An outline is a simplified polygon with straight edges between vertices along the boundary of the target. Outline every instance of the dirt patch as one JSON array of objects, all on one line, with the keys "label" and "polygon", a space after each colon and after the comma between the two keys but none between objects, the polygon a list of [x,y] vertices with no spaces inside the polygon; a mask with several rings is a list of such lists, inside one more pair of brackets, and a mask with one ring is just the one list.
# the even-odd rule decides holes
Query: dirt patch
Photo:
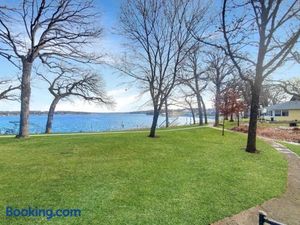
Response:
[{"label": "dirt patch", "polygon": [[[298,128],[292,128],[280,127],[276,128],[270,127],[258,127],[257,132],[258,135],[261,136],[278,140],[281,140],[293,142],[300,143],[300,129]],[[232,128],[233,131],[239,131],[237,132],[247,133],[248,129],[248,125],[240,125],[242,126]]]}]

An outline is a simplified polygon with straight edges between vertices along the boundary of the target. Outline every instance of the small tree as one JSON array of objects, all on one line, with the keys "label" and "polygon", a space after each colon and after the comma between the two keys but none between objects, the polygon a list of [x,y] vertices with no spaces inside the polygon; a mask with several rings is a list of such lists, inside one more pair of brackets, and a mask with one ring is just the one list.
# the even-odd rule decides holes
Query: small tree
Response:
[{"label": "small tree", "polygon": [[245,104],[243,100],[239,99],[238,98],[235,106],[235,112],[237,119],[237,126],[240,126],[240,114],[244,111],[245,107]]},{"label": "small tree", "polygon": [[49,78],[49,74],[47,77],[37,71],[38,76],[48,83],[49,87],[48,89],[51,94],[54,98],[51,103],[48,113],[47,121],[46,126],[45,133],[51,133],[52,127],[52,123],[55,109],[59,101],[76,97],[81,98],[87,101],[94,102],[103,105],[111,105],[112,101],[106,94],[104,89],[104,85],[103,81],[99,75],[93,72],[89,71],[84,71],[78,68],[68,68],[61,65],[52,67],[48,74],[51,73],[55,75],[52,80]]},{"label": "small tree", "polygon": [[235,115],[236,115],[238,119],[238,125],[239,127],[239,123],[240,113],[243,111],[244,107],[244,103],[241,99],[240,92],[232,88],[228,88],[223,94],[220,99],[219,104],[220,111],[223,116],[223,126],[224,124],[225,118],[230,116],[232,119],[234,114]]}]

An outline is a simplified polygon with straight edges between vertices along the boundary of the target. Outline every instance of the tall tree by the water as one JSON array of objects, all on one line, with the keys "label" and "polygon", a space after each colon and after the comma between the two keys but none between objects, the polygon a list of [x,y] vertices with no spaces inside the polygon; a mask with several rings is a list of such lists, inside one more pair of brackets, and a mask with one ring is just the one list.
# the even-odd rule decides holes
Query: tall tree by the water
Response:
[{"label": "tall tree by the water", "polygon": [[128,48],[126,52],[127,57],[123,65],[119,69],[124,73],[130,76],[140,83],[143,91],[149,93],[152,101],[153,109],[153,119],[150,132],[149,137],[155,137],[158,118],[163,106],[176,83],[179,71],[182,63],[190,49],[193,47],[193,39],[189,30],[193,29],[203,17],[205,11],[202,2],[193,0],[183,1],[172,0],[168,1],[160,0],[151,0],[147,1],[141,0],[126,0],[122,7],[120,19],[120,26],[122,35],[128,39]]},{"label": "tall tree by the water", "polygon": [[92,102],[102,105],[111,106],[114,104],[111,98],[107,96],[104,83],[100,75],[93,71],[83,70],[74,66],[59,64],[56,65],[52,65],[50,69],[44,73],[48,75],[47,76],[43,73],[37,72],[38,76],[42,78],[48,85],[48,89],[50,93],[53,97],[51,104],[48,111],[47,121],[45,131],[48,135],[52,130],[52,124],[55,111],[57,104],[62,100],[69,100],[73,97],[84,99],[85,101]]},{"label": "tall tree by the water", "polygon": [[94,25],[98,17],[97,13],[93,12],[93,0],[84,1],[72,0],[21,0],[20,4],[0,5],[0,56],[4,58],[10,62],[22,72],[21,81],[21,96],[20,125],[18,137],[27,137],[29,134],[29,117],[31,90],[31,81],[33,64],[39,60],[43,62],[51,58],[55,60],[73,60],[77,62],[89,62],[97,57],[93,54],[89,53],[85,47],[94,40],[100,37],[103,30]]}]

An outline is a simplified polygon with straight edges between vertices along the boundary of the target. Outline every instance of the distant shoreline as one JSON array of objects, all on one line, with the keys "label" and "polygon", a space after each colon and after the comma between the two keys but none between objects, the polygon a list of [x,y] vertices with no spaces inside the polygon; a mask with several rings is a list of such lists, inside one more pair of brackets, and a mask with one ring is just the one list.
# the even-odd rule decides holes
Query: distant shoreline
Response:
[{"label": "distant shoreline", "polygon": [[[80,114],[116,114],[151,114],[153,113],[149,111],[145,111],[127,112],[87,112],[69,111],[58,111],[54,113],[59,115],[70,114],[75,114],[73,115]],[[20,115],[20,112],[18,111],[0,111],[0,116],[15,116]],[[32,111],[31,110],[30,115],[47,115],[48,113],[48,111]]]},{"label": "distant shoreline", "polygon": [[[145,111],[141,111],[121,112],[91,112],[71,111],[58,111],[54,113],[57,115],[64,115],[68,114],[75,115],[82,115],[87,114],[85,115],[94,114],[140,114],[153,115],[153,111],[151,110],[143,110]],[[179,109],[173,109],[175,110],[170,110],[169,113],[171,115],[181,116],[185,116],[190,113],[189,112],[185,110]],[[0,111],[0,116],[19,116],[21,112],[17,111]],[[47,115],[48,113],[48,111],[38,111],[32,110],[34,111],[30,111],[30,115]],[[212,109],[208,109],[207,111],[207,115],[210,116],[214,116],[214,112]],[[163,111],[160,113],[162,114],[165,112]]]}]

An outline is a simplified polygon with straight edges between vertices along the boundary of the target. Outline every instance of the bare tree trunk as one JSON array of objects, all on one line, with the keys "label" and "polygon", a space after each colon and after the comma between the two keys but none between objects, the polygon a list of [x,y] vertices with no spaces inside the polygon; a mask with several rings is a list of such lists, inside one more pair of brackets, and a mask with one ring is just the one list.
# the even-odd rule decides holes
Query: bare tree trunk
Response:
[{"label": "bare tree trunk", "polygon": [[248,131],[248,135],[246,151],[252,153],[256,152],[256,138],[257,124],[259,108],[259,103],[260,89],[260,85],[259,85],[256,83],[255,83],[253,88],[252,89],[252,96],[250,114],[250,118]]},{"label": "bare tree trunk", "polygon": [[165,119],[166,127],[169,127],[169,120],[168,105],[167,99],[166,97],[165,104]]},{"label": "bare tree trunk", "polygon": [[199,124],[200,126],[203,125],[203,114],[201,102],[201,97],[199,93],[198,92],[196,96],[197,100],[198,112],[199,120]]},{"label": "bare tree trunk", "polygon": [[220,94],[220,89],[219,84],[216,88],[215,106],[215,121],[214,125],[216,128],[219,124],[220,110],[219,110]]},{"label": "bare tree trunk", "polygon": [[155,136],[155,135],[157,124],[158,119],[159,115],[159,111],[158,109],[154,109],[153,118],[151,127],[149,137],[154,138]]},{"label": "bare tree trunk", "polygon": [[246,107],[243,114],[244,114],[243,117],[244,118],[246,119],[249,118],[249,111],[248,107]]},{"label": "bare tree trunk", "polygon": [[59,97],[55,97],[50,106],[48,113],[47,121],[46,126],[45,133],[47,134],[51,133],[52,129],[52,123],[55,110],[56,106],[58,103],[60,99]]},{"label": "bare tree trunk", "polygon": [[186,101],[186,102],[188,105],[192,115],[193,123],[194,124],[196,124],[195,114],[192,104],[190,102]]},{"label": "bare tree trunk", "polygon": [[230,114],[230,122],[234,122],[233,115],[234,114]]},{"label": "bare tree trunk", "polygon": [[21,138],[28,137],[29,135],[29,116],[30,112],[29,107],[30,105],[31,87],[30,81],[32,68],[32,63],[26,60],[27,59],[22,59],[22,65],[23,69],[22,73],[21,90],[21,103],[20,120],[19,133],[16,137]]},{"label": "bare tree trunk", "polygon": [[193,108],[192,105],[189,105],[192,116],[194,126],[196,124],[195,113]]},{"label": "bare tree trunk", "polygon": [[201,95],[201,101],[203,108],[204,116],[205,124],[208,124],[207,113],[205,104],[203,99]]},{"label": "bare tree trunk", "polygon": [[193,124],[196,124],[195,115],[194,110],[195,109],[191,108],[192,117],[193,121]]},{"label": "bare tree trunk", "polygon": [[228,120],[228,114],[226,114],[225,116],[224,114],[224,119],[227,120]]}]

